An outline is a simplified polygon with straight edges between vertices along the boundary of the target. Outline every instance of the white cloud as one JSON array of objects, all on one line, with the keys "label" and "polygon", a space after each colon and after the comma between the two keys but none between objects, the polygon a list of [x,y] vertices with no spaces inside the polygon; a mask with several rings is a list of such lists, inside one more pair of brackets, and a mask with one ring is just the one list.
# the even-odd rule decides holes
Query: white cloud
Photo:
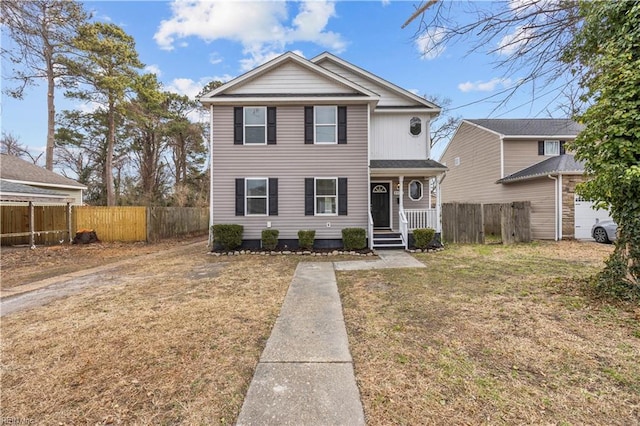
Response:
[{"label": "white cloud", "polygon": [[495,90],[499,88],[507,88],[512,84],[512,80],[508,78],[494,78],[490,80],[485,82],[479,80],[474,82],[469,81],[462,83],[458,84],[458,89],[463,92],[479,91],[482,92],[490,92]]},{"label": "white cloud", "polygon": [[243,52],[247,57],[241,63],[242,70],[246,70],[265,62],[286,50],[287,45],[296,42],[309,42],[317,44],[338,53],[344,51],[346,43],[340,34],[326,30],[329,20],[336,16],[334,0],[313,0],[290,3],[299,10],[289,23],[288,3],[283,1],[236,2],[221,0],[199,0],[183,1],[177,0],[172,3],[172,18],[162,21],[154,37],[161,49],[172,50],[181,39],[197,36],[208,43],[218,39],[226,39],[240,43],[243,47]]},{"label": "white cloud", "polygon": [[446,32],[444,28],[436,27],[424,32],[421,36],[416,39],[415,44],[417,49],[420,54],[422,59],[431,60],[440,56],[445,50],[445,46],[441,42]]},{"label": "white cloud", "polygon": [[223,62],[224,59],[222,57],[221,58],[217,52],[214,52],[209,55],[209,62],[214,65],[216,65]]},{"label": "white cloud", "polygon": [[506,55],[510,55],[514,53],[528,42],[534,34],[535,30],[531,28],[525,27],[517,27],[513,33],[505,35],[498,44],[497,51],[499,54]]},{"label": "white cloud", "polygon": [[145,66],[144,70],[145,72],[154,74],[159,77],[163,74],[162,73],[160,69],[157,65],[153,64]]},{"label": "white cloud", "polygon": [[172,80],[165,88],[165,90],[181,95],[185,95],[193,99],[195,98],[205,85],[212,81],[217,81],[226,82],[234,78],[234,77],[227,74],[222,76],[204,77],[196,81],[189,78],[177,78]]}]

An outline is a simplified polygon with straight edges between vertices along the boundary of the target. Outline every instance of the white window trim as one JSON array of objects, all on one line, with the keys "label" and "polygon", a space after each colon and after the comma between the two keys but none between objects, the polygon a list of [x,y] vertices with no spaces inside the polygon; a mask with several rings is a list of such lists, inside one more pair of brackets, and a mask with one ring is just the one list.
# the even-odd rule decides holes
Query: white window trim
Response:
[{"label": "white window trim", "polygon": [[[338,216],[339,208],[339,204],[338,206],[339,201],[338,194],[339,190],[338,185],[338,177],[314,177],[314,216]],[[336,213],[318,213],[317,208],[317,180],[335,180],[335,199]],[[321,197],[327,197],[326,195]]]},{"label": "white window trim", "polygon": [[[244,196],[245,212],[245,216],[257,216],[261,217],[269,215],[269,179],[264,177],[248,177],[244,178],[245,192]],[[249,180],[264,180],[266,183],[266,196],[248,196],[248,190],[247,185]],[[265,198],[266,200],[265,206],[266,210],[264,214],[260,213],[249,213],[248,208],[248,202],[247,202],[249,198],[256,199],[260,198]]]},{"label": "white window trim", "polygon": [[[246,145],[256,146],[263,145],[267,145],[267,106],[247,106],[243,108],[243,144]],[[250,108],[258,108],[264,110],[264,125],[248,124],[246,122],[246,118],[245,111]],[[264,127],[264,142],[260,143],[246,142],[246,127]]]},{"label": "white window trim", "polygon": [[[319,105],[314,107],[314,144],[325,145],[332,145],[338,143],[338,107],[334,105]],[[335,124],[317,124],[316,113],[318,107],[334,107],[334,114]],[[330,126],[334,126],[334,142],[321,142],[317,141],[317,133],[316,131],[318,127],[328,127]]]},{"label": "white window trim", "polygon": [[[424,196],[424,185],[422,181],[415,179],[410,181],[408,186],[407,189],[408,194],[408,198],[413,201],[420,201]],[[413,182],[417,182],[421,187],[421,194],[419,198],[413,198],[411,195],[411,185]]]},{"label": "white window trim", "polygon": [[[412,137],[416,138],[423,134],[423,122],[424,120],[420,117],[414,116],[409,119],[409,135]],[[413,119],[414,118],[418,118],[416,119],[420,120],[420,132],[417,134],[413,134],[411,131],[411,122]]]},{"label": "white window trim", "polygon": [[[560,154],[560,146],[561,144],[559,140],[544,140],[544,155],[547,156],[559,156]],[[556,147],[557,145],[557,153],[548,153],[547,149],[547,145],[549,142],[549,144],[553,143]]]}]

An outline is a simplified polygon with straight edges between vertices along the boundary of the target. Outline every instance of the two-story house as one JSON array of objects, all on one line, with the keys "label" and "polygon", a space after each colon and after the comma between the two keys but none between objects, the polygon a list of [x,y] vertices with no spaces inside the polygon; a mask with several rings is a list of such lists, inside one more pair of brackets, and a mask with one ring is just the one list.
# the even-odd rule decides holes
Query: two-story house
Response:
[{"label": "two-story house", "polygon": [[534,239],[590,238],[591,226],[599,219],[608,219],[608,212],[592,210],[592,202],[581,199],[575,192],[576,184],[585,180],[584,165],[565,150],[565,143],[574,139],[583,127],[570,119],[466,119],[461,122],[443,154],[441,160],[449,169],[441,185],[443,202],[503,203],[517,201],[531,201],[531,234]]},{"label": "two-story house", "polygon": [[441,111],[436,105],[373,74],[329,53],[324,53],[310,60],[288,52],[244,74],[203,96],[200,100],[210,110],[211,194],[211,224],[239,224],[244,226],[244,247],[259,247],[262,229],[278,229],[281,244],[296,247],[298,230],[316,230],[316,247],[340,247],[343,227],[366,228],[370,247],[392,246],[407,247],[411,229],[430,226],[440,232],[439,203],[432,201],[430,186],[447,168],[430,158],[430,121]]}]

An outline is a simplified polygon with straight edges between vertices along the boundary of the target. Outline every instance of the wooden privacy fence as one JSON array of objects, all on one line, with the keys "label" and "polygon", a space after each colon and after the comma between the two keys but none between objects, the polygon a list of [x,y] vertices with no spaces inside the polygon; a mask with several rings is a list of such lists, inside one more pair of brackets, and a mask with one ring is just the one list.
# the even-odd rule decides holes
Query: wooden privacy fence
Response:
[{"label": "wooden privacy fence", "polygon": [[[73,235],[69,236],[66,210],[67,206],[57,206],[48,205],[34,207],[35,244],[55,244],[63,240],[67,241],[75,236],[75,232],[84,229],[95,230],[100,241],[121,241],[125,242],[142,241],[154,242],[160,239],[192,234],[204,234],[208,232],[208,224],[209,212],[207,208],[158,207],[116,206],[112,207],[84,206],[72,206],[70,230]],[[1,207],[1,245],[29,244],[29,210],[27,206],[7,205]]]},{"label": "wooden privacy fence", "polygon": [[68,221],[68,205],[62,205],[33,206],[33,217],[31,217],[29,205],[4,205],[0,207],[0,227],[1,240],[2,245],[13,245],[30,244],[31,234],[31,227],[34,232],[35,242],[39,244],[54,244],[59,243],[61,239],[68,241],[69,228],[71,225]]},{"label": "wooden privacy fence", "polygon": [[170,237],[204,232],[208,231],[209,217],[209,210],[205,208],[160,207],[152,207],[147,209],[147,241],[151,242]]},{"label": "wooden privacy fence", "polygon": [[486,234],[500,235],[504,244],[519,242],[531,242],[530,221],[531,205],[529,201],[520,202],[483,204],[461,203],[446,203],[442,205],[442,236],[445,241],[456,243],[484,243]]},{"label": "wooden privacy fence", "polygon": [[124,242],[143,241],[147,239],[146,207],[120,206],[107,207],[101,206],[74,206],[72,212],[73,230],[78,231],[83,229],[94,230],[101,241],[120,241]]}]

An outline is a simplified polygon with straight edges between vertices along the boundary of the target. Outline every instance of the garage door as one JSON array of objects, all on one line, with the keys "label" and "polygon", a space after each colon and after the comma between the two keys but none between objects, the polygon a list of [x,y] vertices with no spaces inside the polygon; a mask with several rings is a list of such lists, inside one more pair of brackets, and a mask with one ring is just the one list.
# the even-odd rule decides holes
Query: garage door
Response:
[{"label": "garage door", "polygon": [[594,202],[586,200],[576,195],[575,198],[575,239],[592,239],[591,234],[591,229],[596,220],[602,221],[611,219],[607,210],[597,210],[593,209]]}]

